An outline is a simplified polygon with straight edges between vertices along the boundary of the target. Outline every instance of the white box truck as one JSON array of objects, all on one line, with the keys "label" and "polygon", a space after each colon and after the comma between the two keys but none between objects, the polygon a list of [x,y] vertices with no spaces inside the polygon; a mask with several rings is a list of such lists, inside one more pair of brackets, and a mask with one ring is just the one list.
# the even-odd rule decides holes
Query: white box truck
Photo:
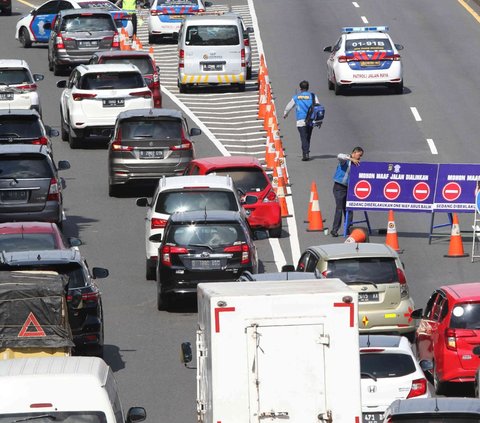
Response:
[{"label": "white box truck", "polygon": [[361,418],[360,377],[358,321],[358,295],[338,279],[273,282],[272,281],[240,283],[202,283],[198,285],[197,378],[197,407],[199,423],[317,423],[322,422],[345,423],[359,423]]}]

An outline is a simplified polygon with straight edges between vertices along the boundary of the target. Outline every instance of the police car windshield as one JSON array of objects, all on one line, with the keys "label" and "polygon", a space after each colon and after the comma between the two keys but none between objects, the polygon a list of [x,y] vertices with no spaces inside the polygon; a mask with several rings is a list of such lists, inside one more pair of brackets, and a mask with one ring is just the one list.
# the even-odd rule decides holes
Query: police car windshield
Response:
[{"label": "police car windshield", "polygon": [[240,42],[239,32],[237,26],[233,25],[203,25],[199,26],[189,26],[187,30],[185,42],[188,45],[238,45]]},{"label": "police car windshield", "polygon": [[371,50],[392,50],[391,44],[389,40],[384,38],[369,38],[365,39],[347,39],[346,41],[345,50],[348,51]]}]

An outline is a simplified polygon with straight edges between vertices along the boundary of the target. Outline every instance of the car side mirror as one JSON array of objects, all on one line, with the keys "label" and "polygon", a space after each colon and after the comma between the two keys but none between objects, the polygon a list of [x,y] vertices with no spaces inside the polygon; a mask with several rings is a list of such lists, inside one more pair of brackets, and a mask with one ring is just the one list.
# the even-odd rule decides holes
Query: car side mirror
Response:
[{"label": "car side mirror", "polygon": [[160,243],[162,240],[162,234],[160,233],[159,233],[151,235],[148,239],[150,240],[148,241]]},{"label": "car side mirror", "polygon": [[420,366],[423,371],[428,371],[432,370],[434,366],[433,367],[433,362],[430,360],[421,360],[419,363]]},{"label": "car side mirror", "polygon": [[283,265],[281,269],[281,272],[294,272],[295,270],[295,266],[293,265]]},{"label": "car side mirror", "polygon": [[252,27],[247,27],[246,30],[247,33],[250,34],[254,33],[254,28]]},{"label": "car side mirror", "polygon": [[67,185],[66,186],[66,182],[64,178],[60,177],[59,180],[60,184],[62,189],[66,189]]},{"label": "car side mirror", "polygon": [[191,137],[192,136],[197,136],[202,134],[202,131],[198,128],[191,128],[189,133]]},{"label": "car side mirror", "polygon": [[46,126],[46,131],[49,137],[58,137],[59,135],[59,131],[56,129],[52,128],[48,126]]},{"label": "car side mirror", "polygon": [[326,46],[328,47],[324,47],[323,51],[326,52],[332,52],[332,46]]},{"label": "car side mirror", "polygon": [[33,74],[33,78],[35,82],[36,82],[44,80],[44,75],[42,74]]},{"label": "car side mirror", "polygon": [[61,80],[57,82],[56,86],[59,88],[66,88],[67,86],[67,81],[65,80]]},{"label": "car side mirror", "polygon": [[423,310],[421,309],[417,309],[413,311],[412,311],[410,315],[411,318],[414,319],[421,319],[423,316]]},{"label": "car side mirror", "polygon": [[254,230],[253,233],[253,239],[256,240],[261,240],[268,239],[268,232],[265,230]]},{"label": "car side mirror", "polygon": [[472,351],[473,353],[474,354],[480,356],[480,345],[478,345],[474,347]]},{"label": "car side mirror", "polygon": [[140,207],[145,207],[149,206],[149,203],[147,198],[146,197],[136,198],[136,205]]},{"label": "car side mirror", "polygon": [[69,161],[65,160],[60,160],[58,163],[58,170],[66,170],[71,168]]},{"label": "car side mirror", "polygon": [[126,421],[128,423],[140,422],[145,420],[146,418],[146,412],[144,408],[142,407],[132,407],[128,410],[127,414]]},{"label": "car side mirror", "polygon": [[97,267],[93,267],[92,270],[92,276],[96,279],[101,279],[105,278],[109,276],[109,270],[105,268]]},{"label": "car side mirror", "polygon": [[52,29],[52,25],[51,22],[46,22],[45,24],[44,22],[43,29],[46,30],[50,30]]},{"label": "car side mirror", "polygon": [[182,362],[185,366],[192,361],[193,356],[192,353],[191,343],[189,342],[183,342],[181,345],[181,360]]},{"label": "car side mirror", "polygon": [[399,51],[404,49],[404,46],[400,44],[394,44],[397,50],[399,50]]},{"label": "car side mirror", "polygon": [[246,195],[246,196],[242,198],[242,204],[248,205],[255,204],[258,200],[259,199],[255,196],[251,195]]},{"label": "car side mirror", "polygon": [[82,241],[78,238],[74,237],[69,237],[67,240],[70,247],[77,247],[81,245],[82,245]]}]

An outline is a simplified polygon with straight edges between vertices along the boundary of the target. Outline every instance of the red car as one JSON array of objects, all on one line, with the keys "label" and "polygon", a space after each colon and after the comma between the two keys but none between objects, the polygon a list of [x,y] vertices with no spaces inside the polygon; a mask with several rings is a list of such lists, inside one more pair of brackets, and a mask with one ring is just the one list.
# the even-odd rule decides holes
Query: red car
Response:
[{"label": "red car", "polygon": [[282,222],[280,206],[276,195],[271,184],[270,179],[257,159],[249,156],[219,156],[217,157],[210,157],[192,160],[184,172],[185,175],[204,175],[215,172],[218,175],[228,175],[232,177],[236,187],[242,193],[242,204],[245,210],[249,224],[254,229],[268,229],[270,237],[280,237],[282,232]]},{"label": "red car", "polygon": [[416,341],[417,353],[419,360],[430,360],[433,364],[432,374],[436,393],[440,394],[446,390],[446,383],[474,382],[476,372],[480,364],[480,358],[472,352],[475,346],[480,345],[480,283],[465,283],[461,284],[443,286],[435,290],[430,298],[424,311],[416,310],[412,313],[412,317],[421,319],[416,334]]},{"label": "red car", "polygon": [[162,98],[160,84],[160,71],[159,66],[156,66],[154,61],[147,51],[130,51],[112,50],[94,53],[90,59],[89,64],[131,64],[137,66],[145,79],[149,88],[152,93],[155,108],[162,108]]},{"label": "red car", "polygon": [[11,251],[51,250],[62,249],[67,249],[73,246],[77,246],[81,245],[81,241],[77,238],[65,238],[56,224],[47,222],[10,222],[0,224],[0,251],[10,252]]}]

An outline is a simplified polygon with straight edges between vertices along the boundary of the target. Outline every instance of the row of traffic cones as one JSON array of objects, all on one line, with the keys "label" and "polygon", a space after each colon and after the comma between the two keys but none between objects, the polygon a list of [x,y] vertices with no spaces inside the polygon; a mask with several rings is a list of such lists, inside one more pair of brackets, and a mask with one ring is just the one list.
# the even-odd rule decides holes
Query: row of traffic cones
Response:
[{"label": "row of traffic cones", "polygon": [[[134,34],[131,40],[126,29],[122,27],[120,30],[119,38],[120,44],[120,50],[130,51],[131,50],[142,50],[143,48],[143,44],[142,44],[140,39],[135,35]],[[149,51],[153,56],[153,47],[150,47],[150,51]]]}]

